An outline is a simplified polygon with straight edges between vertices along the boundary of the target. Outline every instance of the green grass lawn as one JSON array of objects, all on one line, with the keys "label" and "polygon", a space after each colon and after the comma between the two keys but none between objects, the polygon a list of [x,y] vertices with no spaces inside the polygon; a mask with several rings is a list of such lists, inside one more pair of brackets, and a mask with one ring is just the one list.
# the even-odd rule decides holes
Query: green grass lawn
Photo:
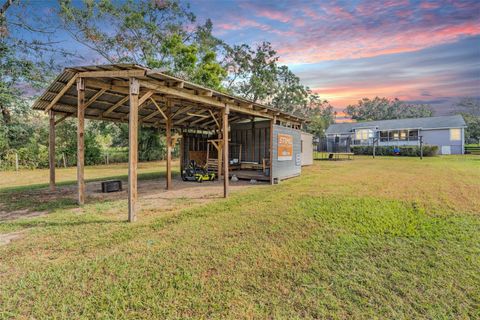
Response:
[{"label": "green grass lawn", "polygon": [[[236,192],[227,200],[219,199],[203,205],[193,205],[185,209],[139,213],[139,223],[127,224],[125,200],[89,203],[81,210],[67,206],[51,204],[51,214],[37,218],[0,222],[0,233],[20,232],[20,238],[0,248],[0,318],[109,318],[209,318],[269,318],[282,319],[309,318],[472,319],[480,317],[480,157],[453,157],[417,158],[380,158],[358,157],[353,161],[321,161],[303,170],[302,176],[274,186],[256,186]],[[24,192],[20,189],[2,196]]]}]

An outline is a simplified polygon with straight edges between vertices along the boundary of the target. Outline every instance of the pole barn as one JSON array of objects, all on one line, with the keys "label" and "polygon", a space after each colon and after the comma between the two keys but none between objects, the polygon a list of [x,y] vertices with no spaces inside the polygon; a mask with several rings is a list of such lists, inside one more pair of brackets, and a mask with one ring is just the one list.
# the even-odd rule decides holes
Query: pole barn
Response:
[{"label": "pole barn", "polygon": [[50,190],[55,190],[55,126],[69,117],[77,117],[77,169],[78,205],[85,204],[84,152],[85,119],[128,123],[129,132],[128,199],[128,221],[136,221],[137,202],[138,129],[143,126],[164,129],[167,143],[166,168],[166,189],[172,190],[172,149],[180,138],[180,165],[182,169],[190,160],[197,160],[206,166],[213,166],[218,172],[218,178],[223,177],[223,194],[226,198],[229,193],[229,178],[234,174],[241,178],[256,178],[274,183],[284,178],[299,175],[301,170],[300,147],[300,130],[305,119],[266,106],[200,86],[166,74],[161,71],[130,64],[117,64],[66,68],[37,100],[32,108],[48,113],[50,121],[49,140]]}]

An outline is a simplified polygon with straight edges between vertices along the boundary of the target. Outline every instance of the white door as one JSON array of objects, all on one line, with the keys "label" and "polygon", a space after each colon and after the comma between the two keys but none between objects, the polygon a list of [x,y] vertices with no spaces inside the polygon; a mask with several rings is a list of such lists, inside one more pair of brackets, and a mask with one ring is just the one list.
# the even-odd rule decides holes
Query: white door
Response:
[{"label": "white door", "polygon": [[442,145],[441,150],[442,155],[450,155],[451,153],[451,146],[443,146]]}]

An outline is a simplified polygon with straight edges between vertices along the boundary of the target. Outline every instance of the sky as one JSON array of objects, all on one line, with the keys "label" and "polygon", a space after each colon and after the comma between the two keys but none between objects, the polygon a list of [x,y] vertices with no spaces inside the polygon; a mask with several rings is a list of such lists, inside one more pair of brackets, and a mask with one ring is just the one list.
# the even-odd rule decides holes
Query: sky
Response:
[{"label": "sky", "polygon": [[[209,18],[213,21],[214,35],[231,44],[247,43],[253,46],[263,41],[269,41],[278,52],[281,64],[286,64],[299,76],[302,82],[341,111],[345,107],[365,97],[372,98],[376,96],[401,99],[408,102],[431,104],[438,115],[447,114],[453,110],[453,105],[462,97],[480,97],[480,0],[452,1],[397,0],[375,1],[277,1],[191,0],[190,4],[199,24]],[[83,56],[86,64],[101,63],[87,48],[82,48],[71,40],[66,33],[59,32],[58,38],[64,41],[62,45],[75,47]],[[51,7],[57,5],[55,0],[29,0],[36,12],[48,12]]]},{"label": "sky", "polygon": [[452,106],[463,96],[480,96],[480,1],[385,1],[201,1],[191,5],[200,20],[209,17],[213,22],[215,35],[232,44],[239,43],[255,44],[264,41],[270,41],[279,54],[281,63],[288,65],[300,78],[302,82],[340,110],[364,97],[372,98],[376,96],[396,98],[414,103],[430,103],[438,114],[445,114],[452,110]]}]

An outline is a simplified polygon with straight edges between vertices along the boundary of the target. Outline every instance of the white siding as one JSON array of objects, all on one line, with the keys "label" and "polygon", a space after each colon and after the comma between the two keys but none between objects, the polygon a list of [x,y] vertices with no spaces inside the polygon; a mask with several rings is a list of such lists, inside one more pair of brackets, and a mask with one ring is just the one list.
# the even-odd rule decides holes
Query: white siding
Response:
[{"label": "white siding", "polygon": [[302,132],[301,135],[302,146],[301,161],[302,166],[308,165],[312,165],[313,163],[313,137],[312,135],[308,133]]}]

